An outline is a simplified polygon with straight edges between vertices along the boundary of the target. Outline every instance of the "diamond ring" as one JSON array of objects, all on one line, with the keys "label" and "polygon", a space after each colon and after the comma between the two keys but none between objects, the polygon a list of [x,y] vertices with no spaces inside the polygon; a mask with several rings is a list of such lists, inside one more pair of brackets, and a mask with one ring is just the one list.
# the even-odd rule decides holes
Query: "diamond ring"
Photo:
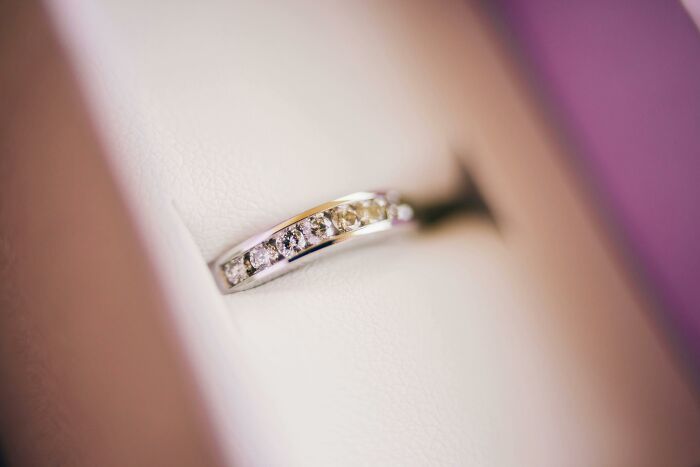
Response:
[{"label": "diamond ring", "polygon": [[394,192],[358,192],[317,206],[242,242],[224,253],[210,264],[215,279],[222,293],[231,293],[252,288],[287,272],[311,258],[317,257],[329,247],[342,244],[361,237],[373,237],[378,233],[396,230],[413,224],[413,209]]}]

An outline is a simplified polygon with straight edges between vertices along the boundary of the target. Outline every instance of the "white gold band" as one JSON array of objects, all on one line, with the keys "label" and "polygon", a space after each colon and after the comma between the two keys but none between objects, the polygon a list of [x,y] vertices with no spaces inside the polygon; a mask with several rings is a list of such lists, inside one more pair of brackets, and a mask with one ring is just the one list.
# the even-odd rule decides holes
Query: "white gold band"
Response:
[{"label": "white gold band", "polygon": [[358,192],[317,206],[240,243],[227,251],[210,264],[215,279],[222,293],[231,293],[252,288],[289,271],[308,258],[316,257],[328,247],[359,237],[407,226],[413,223],[413,210],[410,205],[403,203],[396,192]]}]

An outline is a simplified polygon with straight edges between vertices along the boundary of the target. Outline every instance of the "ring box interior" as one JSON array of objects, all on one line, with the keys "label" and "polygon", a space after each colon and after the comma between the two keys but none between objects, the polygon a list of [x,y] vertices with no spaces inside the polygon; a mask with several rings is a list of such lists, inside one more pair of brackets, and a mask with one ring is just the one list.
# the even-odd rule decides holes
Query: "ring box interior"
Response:
[{"label": "ring box interior", "polygon": [[[186,400],[197,407],[154,407],[153,418],[189,409],[199,413],[222,465],[688,465],[700,456],[700,409],[666,342],[650,321],[648,306],[619,255],[553,128],[481,5],[461,2],[263,2],[249,1],[161,4],[119,0],[50,2],[50,12],[114,178],[155,279],[146,285],[160,291],[164,301],[164,325],[173,332],[178,358],[197,396]],[[317,204],[355,191],[391,188],[424,200],[448,196],[459,182],[455,153],[469,166],[497,220],[495,224],[478,217],[458,217],[428,231],[419,231],[320,259],[260,287],[226,296],[218,292],[206,264],[231,245]],[[163,438],[189,442],[168,424],[158,427]]]}]

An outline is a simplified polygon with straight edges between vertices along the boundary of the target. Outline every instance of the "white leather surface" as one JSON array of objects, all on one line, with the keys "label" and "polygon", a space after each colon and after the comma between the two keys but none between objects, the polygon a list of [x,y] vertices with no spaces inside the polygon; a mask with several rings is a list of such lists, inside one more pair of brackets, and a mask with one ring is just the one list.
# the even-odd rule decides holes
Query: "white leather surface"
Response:
[{"label": "white leather surface", "polygon": [[[522,97],[473,10],[456,2],[261,2],[253,0],[155,3],[109,0],[97,4],[75,0],[53,2],[125,187],[173,305],[173,314],[228,459],[238,465],[688,465],[699,460],[700,412],[604,246],[560,164],[557,153],[528,100]],[[417,234],[330,257],[250,292],[223,297],[218,294],[204,265],[226,246],[319,202],[362,189],[393,187],[419,197],[444,194],[452,180],[451,146],[471,149],[485,190],[504,221],[501,233],[480,222],[458,221],[426,235]]]}]

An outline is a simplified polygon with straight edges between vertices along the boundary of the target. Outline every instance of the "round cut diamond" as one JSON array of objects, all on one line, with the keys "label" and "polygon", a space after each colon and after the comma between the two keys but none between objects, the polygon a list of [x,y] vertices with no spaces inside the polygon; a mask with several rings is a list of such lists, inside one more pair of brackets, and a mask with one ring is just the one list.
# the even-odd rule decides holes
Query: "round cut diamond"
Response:
[{"label": "round cut diamond", "polygon": [[336,228],[342,231],[353,231],[357,229],[361,226],[361,221],[355,209],[352,205],[342,205],[335,208],[332,215],[332,221]]},{"label": "round cut diamond", "polygon": [[249,259],[250,263],[255,270],[263,269],[269,266],[276,257],[276,253],[272,256],[267,244],[259,244],[250,250],[249,255]]},{"label": "round cut diamond", "polygon": [[266,243],[265,242],[264,246],[268,253],[269,258],[271,263],[275,263],[278,260],[279,254],[273,243],[275,242],[271,241],[270,241]]},{"label": "round cut diamond", "polygon": [[398,206],[398,219],[404,221],[408,221],[412,219],[414,214],[413,210],[410,205],[406,204],[402,204]]},{"label": "round cut diamond", "polygon": [[356,210],[363,225],[366,225],[386,219],[385,201],[382,199],[377,199],[375,200],[367,200],[359,204]]},{"label": "round cut diamond", "polygon": [[332,221],[323,213],[318,213],[302,221],[301,226],[303,232],[307,240],[311,244],[316,244],[335,235],[335,230]]},{"label": "round cut diamond", "polygon": [[413,218],[413,209],[409,205],[405,204],[395,205],[397,204],[391,204],[387,209],[387,217],[392,220],[408,221]]},{"label": "round cut diamond", "polygon": [[228,281],[233,287],[242,281],[248,276],[246,268],[243,261],[243,257],[237,257],[230,261],[224,265],[224,273]]},{"label": "round cut diamond", "polygon": [[297,227],[292,227],[282,232],[275,240],[276,248],[284,257],[289,258],[293,256],[306,247],[306,240],[303,233]]}]

